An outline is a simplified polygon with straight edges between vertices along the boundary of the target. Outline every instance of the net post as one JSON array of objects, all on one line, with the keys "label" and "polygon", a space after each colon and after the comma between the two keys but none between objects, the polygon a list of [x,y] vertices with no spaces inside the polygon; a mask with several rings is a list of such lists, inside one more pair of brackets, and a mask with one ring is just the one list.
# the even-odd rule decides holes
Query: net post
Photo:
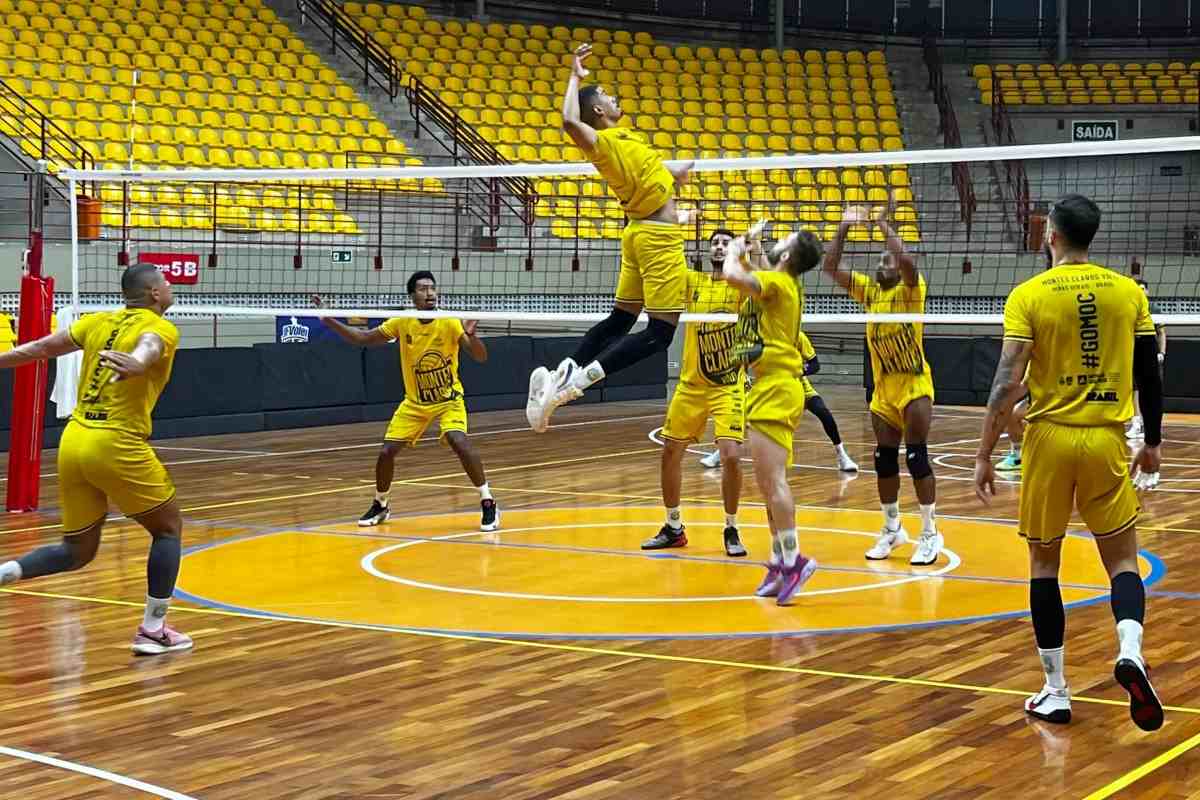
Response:
[{"label": "net post", "polygon": [[[40,484],[40,464],[48,374],[48,362],[37,361],[15,369],[14,379],[12,427],[9,451],[6,509],[10,511],[33,511],[37,509]],[[40,162],[30,182],[31,230],[22,273],[18,333],[18,344],[24,344],[48,336],[53,308],[53,279],[43,276],[43,224],[46,162]]]}]

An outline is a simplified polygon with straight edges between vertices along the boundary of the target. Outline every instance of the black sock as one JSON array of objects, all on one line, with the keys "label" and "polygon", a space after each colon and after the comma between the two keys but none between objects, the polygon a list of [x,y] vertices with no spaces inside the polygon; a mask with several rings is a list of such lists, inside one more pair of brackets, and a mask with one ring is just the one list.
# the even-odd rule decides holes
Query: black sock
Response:
[{"label": "black sock", "polygon": [[613,308],[608,317],[593,326],[585,335],[572,358],[580,367],[585,367],[616,340],[629,332],[636,322],[637,317],[620,309]]},{"label": "black sock", "polygon": [[181,539],[173,536],[154,536],[147,563],[148,592],[151,597],[160,599],[172,597],[180,566],[181,552]]},{"label": "black sock", "polygon": [[[642,361],[660,351],[666,351],[674,337],[676,326],[661,320],[652,318],[646,329],[638,333],[623,337],[599,357],[606,376],[613,374]],[[582,368],[587,365],[583,362],[577,362]]]},{"label": "black sock", "polygon": [[832,443],[836,446],[841,444],[841,439],[839,430],[836,421],[821,397],[813,397],[806,403],[806,408],[818,418],[823,426],[825,432]]},{"label": "black sock", "polygon": [[1035,578],[1030,580],[1030,609],[1038,647],[1042,649],[1055,649],[1063,646],[1065,630],[1065,615],[1058,578]]},{"label": "black sock", "polygon": [[75,568],[75,557],[71,548],[65,544],[61,544],[43,546],[17,559],[21,569],[23,578],[27,579],[69,571]]},{"label": "black sock", "polygon": [[1118,623],[1127,619],[1134,620],[1140,624],[1144,623],[1145,609],[1145,591],[1143,582],[1140,576],[1133,572],[1126,571],[1118,574],[1111,580],[1111,606],[1114,618]]}]

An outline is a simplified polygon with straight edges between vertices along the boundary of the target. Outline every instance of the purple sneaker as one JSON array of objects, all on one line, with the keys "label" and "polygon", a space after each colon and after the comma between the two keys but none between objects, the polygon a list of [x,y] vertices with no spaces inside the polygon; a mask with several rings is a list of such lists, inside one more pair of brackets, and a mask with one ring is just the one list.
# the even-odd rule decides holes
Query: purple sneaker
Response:
[{"label": "purple sneaker", "polygon": [[193,639],[165,625],[159,631],[150,632],[140,625],[132,644],[132,649],[135,654],[142,655],[154,655],[180,651],[189,649],[193,647]]},{"label": "purple sneaker", "polygon": [[755,591],[756,597],[772,597],[778,595],[781,587],[781,576],[782,564],[768,564],[767,568],[767,572],[762,582]]},{"label": "purple sneaker", "polygon": [[777,593],[777,604],[781,606],[788,605],[794,596],[817,570],[818,564],[815,559],[801,557],[791,569],[784,567],[782,571],[782,584]]}]

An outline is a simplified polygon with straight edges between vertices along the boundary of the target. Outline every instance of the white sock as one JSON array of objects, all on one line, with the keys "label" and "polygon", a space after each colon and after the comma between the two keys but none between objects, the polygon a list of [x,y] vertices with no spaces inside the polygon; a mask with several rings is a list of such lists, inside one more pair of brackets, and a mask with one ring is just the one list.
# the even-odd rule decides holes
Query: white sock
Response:
[{"label": "white sock", "polygon": [[580,390],[585,390],[605,377],[605,372],[598,360],[593,362],[577,371],[571,382],[574,387]]},{"label": "white sock", "polygon": [[1038,648],[1039,655],[1046,678],[1046,684],[1052,688],[1059,689],[1066,689],[1066,684],[1064,670],[1064,647],[1046,649]]},{"label": "white sock", "polygon": [[737,517],[736,513],[731,514],[726,512],[725,517],[725,527],[737,527]]},{"label": "white sock", "polygon": [[675,507],[668,507],[666,510],[666,524],[675,531],[680,530],[683,526],[680,506]]},{"label": "white sock", "polygon": [[1143,635],[1143,625],[1132,619],[1126,619],[1117,623],[1117,631],[1120,647],[1120,658],[1134,658],[1140,663],[1144,663],[1141,650]]},{"label": "white sock", "polygon": [[23,576],[22,570],[18,562],[14,560],[10,560],[0,565],[0,585],[5,585],[19,581]]},{"label": "white sock", "polygon": [[782,549],[778,535],[772,535],[772,551],[769,560],[769,564],[772,566],[779,566],[782,562]]},{"label": "white sock", "polygon": [[1135,415],[1133,418],[1133,424],[1137,427],[1142,427],[1143,423],[1143,419],[1141,415]]},{"label": "white sock", "polygon": [[779,540],[781,545],[783,565],[788,568],[793,567],[796,563],[799,553],[797,534],[795,529],[786,529],[779,532]]},{"label": "white sock", "polygon": [[480,493],[481,500],[487,500],[494,499],[489,487],[489,484],[487,482],[477,487],[476,487]]},{"label": "white sock", "polygon": [[375,495],[375,500],[381,504],[385,509],[388,505],[389,501],[390,490],[382,492],[377,491]]},{"label": "white sock", "polygon": [[160,599],[147,596],[142,626],[146,631],[151,632],[157,631],[161,629],[165,623],[165,618],[170,602],[170,598]]},{"label": "white sock", "polygon": [[935,512],[935,504],[919,504],[920,512],[922,520],[922,531],[935,531],[936,528],[934,516]]},{"label": "white sock", "polygon": [[844,445],[844,443],[840,443],[835,446],[835,449],[838,455],[843,458],[847,458],[849,457]]},{"label": "white sock", "polygon": [[885,525],[889,531],[897,531],[900,527],[899,510],[898,501],[890,503],[881,503],[881,508],[884,517]]},{"label": "white sock", "polygon": [[1022,447],[1022,442],[1015,442],[1015,441],[1011,443],[1011,452],[1016,459],[1020,459],[1021,455]]}]

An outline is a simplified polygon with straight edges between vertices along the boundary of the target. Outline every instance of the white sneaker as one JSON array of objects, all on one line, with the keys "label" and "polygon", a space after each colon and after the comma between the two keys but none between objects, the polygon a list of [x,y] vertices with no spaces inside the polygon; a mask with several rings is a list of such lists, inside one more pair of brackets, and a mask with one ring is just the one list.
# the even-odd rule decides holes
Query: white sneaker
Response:
[{"label": "white sneaker", "polygon": [[866,552],[865,557],[871,560],[882,560],[888,558],[895,548],[909,541],[907,533],[902,526],[893,531],[888,529],[885,525],[872,548]]},{"label": "white sneaker", "polygon": [[700,463],[705,467],[711,469],[721,467],[721,459],[719,450],[715,450],[700,458]]},{"label": "white sneaker", "polygon": [[838,454],[838,469],[842,472],[858,472],[859,468],[858,464],[846,454],[839,451]]},{"label": "white sneaker", "polygon": [[546,367],[538,367],[530,374],[528,396],[526,410],[527,422],[534,431],[540,433],[545,431],[545,427],[541,422],[541,399],[547,385],[552,383],[552,374]]},{"label": "white sneaker", "polygon": [[917,541],[916,548],[910,560],[910,564],[916,566],[925,566],[934,564],[943,549],[944,537],[936,531],[922,531]]},{"label": "white sneaker", "polygon": [[1069,723],[1071,718],[1070,692],[1068,688],[1056,689],[1044,684],[1041,691],[1026,700],[1024,706],[1027,714],[1041,720],[1058,724]]},{"label": "white sneaker", "polygon": [[1144,438],[1144,427],[1142,421],[1138,418],[1135,417],[1131,422],[1125,433],[1127,439],[1135,440]]}]

